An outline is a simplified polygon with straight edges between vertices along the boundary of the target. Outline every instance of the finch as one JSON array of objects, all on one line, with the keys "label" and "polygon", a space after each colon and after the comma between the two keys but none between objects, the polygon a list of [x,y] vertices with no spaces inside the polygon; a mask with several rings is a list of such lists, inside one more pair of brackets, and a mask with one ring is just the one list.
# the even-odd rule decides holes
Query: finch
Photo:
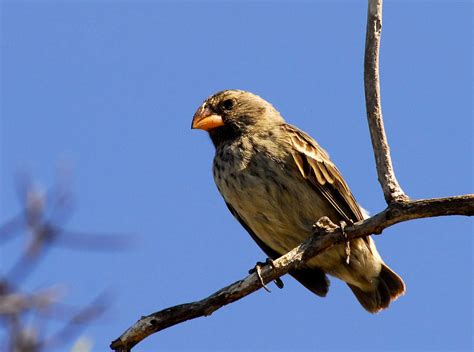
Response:
[{"label": "finch", "polygon": [[[213,174],[216,185],[230,211],[261,248],[271,259],[275,259],[291,250],[310,236],[315,222],[325,216],[338,225],[342,220],[348,224],[365,219],[363,213],[339,171],[319,144],[306,133],[287,123],[272,105],[260,97],[249,92],[238,90],[224,90],[210,97],[197,109],[192,121],[192,128],[207,131],[215,147],[215,155],[213,163]],[[315,294],[324,297],[330,288],[327,274],[345,281],[360,303],[367,311],[374,313],[388,307],[390,303],[405,292],[405,285],[402,279],[386,265],[379,254],[371,237],[350,240],[350,257],[348,263],[345,244],[334,246],[306,262],[304,266],[289,272],[300,283]]]}]

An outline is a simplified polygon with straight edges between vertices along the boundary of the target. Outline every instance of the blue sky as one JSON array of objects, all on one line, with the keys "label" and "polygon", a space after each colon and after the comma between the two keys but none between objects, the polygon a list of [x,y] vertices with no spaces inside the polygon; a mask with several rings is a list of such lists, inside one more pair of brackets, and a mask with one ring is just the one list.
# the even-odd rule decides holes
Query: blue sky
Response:
[{"label": "blue sky", "polygon": [[[96,233],[132,233],[138,236],[137,244],[124,251],[101,253],[55,248],[21,288],[34,291],[61,282],[70,287],[64,301],[77,306],[88,302],[107,287],[116,292],[108,314],[83,332],[93,343],[93,351],[106,351],[109,343],[140,316],[176,304],[199,299],[246,275],[246,271],[265,256],[228,212],[214,184],[211,173],[213,148],[205,132],[189,130],[194,111],[208,95],[228,87],[252,91],[271,101],[289,122],[311,134],[331,154],[359,202],[372,213],[382,210],[385,204],[377,179],[366,121],[362,70],[366,15],[366,1],[263,1],[109,2],[1,1],[1,25],[0,223],[21,211],[14,189],[15,173],[25,166],[44,187],[54,185],[58,164],[70,165],[76,208],[67,228]],[[406,280],[407,294],[382,313],[373,316],[363,311],[345,284],[333,278],[327,299],[320,299],[286,276],[284,290],[260,291],[205,318],[191,321],[154,335],[139,345],[136,351],[284,351],[288,350],[353,351],[466,351],[472,349],[472,277],[472,221],[461,216],[413,221],[388,229],[375,241],[386,262]],[[404,189],[413,199],[473,193],[472,175],[472,3],[468,1],[385,1],[381,59],[381,78],[384,116],[397,176]],[[24,244],[24,237],[0,248],[0,273],[5,273]]]}]

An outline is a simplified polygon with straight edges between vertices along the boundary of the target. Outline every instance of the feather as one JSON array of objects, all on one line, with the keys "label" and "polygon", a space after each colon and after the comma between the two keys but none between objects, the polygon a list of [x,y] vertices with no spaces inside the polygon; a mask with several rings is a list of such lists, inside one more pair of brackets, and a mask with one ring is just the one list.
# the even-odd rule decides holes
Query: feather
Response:
[{"label": "feather", "polygon": [[306,173],[304,169],[304,164],[303,159],[299,153],[295,152],[291,154],[292,155],[299,170],[304,178],[308,177],[307,176]]},{"label": "feather", "polygon": [[311,175],[303,174],[304,178],[331,203],[345,221],[356,222],[364,218],[361,210],[339,171],[331,161],[328,154],[319,146],[315,140],[305,133],[293,126],[288,124],[283,124],[282,127],[290,136],[290,143],[293,148],[292,155],[301,172],[300,165],[305,162],[311,166]]},{"label": "feather", "polygon": [[311,166],[316,178],[317,182],[322,186],[324,186],[326,182],[326,179],[320,169],[319,165],[315,159],[311,158],[307,158],[307,161]]}]

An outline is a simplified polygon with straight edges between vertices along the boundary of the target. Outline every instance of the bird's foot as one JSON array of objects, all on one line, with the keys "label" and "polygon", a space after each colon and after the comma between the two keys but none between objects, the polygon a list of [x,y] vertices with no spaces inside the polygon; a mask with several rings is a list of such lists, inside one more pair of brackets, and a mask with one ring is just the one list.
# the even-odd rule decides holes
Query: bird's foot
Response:
[{"label": "bird's foot", "polygon": [[[278,278],[273,281],[275,284],[279,289],[283,289],[284,288],[284,284],[281,278]],[[267,264],[271,266],[273,268],[275,268],[274,262],[271,258],[267,258],[265,264]]]},{"label": "bird's foot", "polygon": [[256,271],[256,267],[258,266],[262,267],[266,265],[271,265],[269,266],[274,267],[273,262],[273,260],[269,258],[268,258],[264,261],[266,262],[262,262],[258,261],[255,266],[255,267],[249,270],[248,273],[251,274],[255,273]]},{"label": "bird's foot", "polygon": [[333,230],[337,228],[337,225],[332,222],[327,216],[323,216],[325,217],[321,217],[317,222],[313,224],[313,233],[318,233],[318,231],[326,231]]},{"label": "bird's foot", "polygon": [[[271,292],[271,291],[265,284],[261,275],[261,268],[266,265],[271,265],[269,266],[274,267],[273,260],[269,258],[267,258],[265,262],[260,262],[260,261],[256,263],[255,267],[249,270],[249,274],[251,274],[256,273],[262,286],[267,292]],[[274,280],[275,285],[279,288],[281,289],[285,286],[281,278],[278,278]]]},{"label": "bird's foot", "polygon": [[265,284],[261,275],[261,267],[266,264],[265,263],[259,262],[257,262],[254,268],[250,270],[249,269],[249,274],[257,273],[256,274],[262,286],[267,292],[271,293],[271,291]]},{"label": "bird's foot", "polygon": [[350,258],[351,252],[350,243],[348,239],[348,237],[344,230],[346,226],[346,222],[344,221],[340,221],[340,227],[343,235],[345,239],[345,250],[346,260],[346,264],[349,264],[350,262]]},{"label": "bird's foot", "polygon": [[280,289],[283,289],[284,288],[284,284],[281,278],[278,278],[274,280],[275,285]]}]

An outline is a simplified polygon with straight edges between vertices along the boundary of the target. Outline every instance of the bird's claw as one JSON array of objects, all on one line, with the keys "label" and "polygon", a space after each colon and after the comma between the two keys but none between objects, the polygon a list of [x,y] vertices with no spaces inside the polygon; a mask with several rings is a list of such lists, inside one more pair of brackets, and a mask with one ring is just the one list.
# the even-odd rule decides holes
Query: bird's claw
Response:
[{"label": "bird's claw", "polygon": [[[249,274],[251,274],[256,273],[259,280],[262,286],[266,291],[270,293],[271,291],[265,284],[261,275],[261,267],[267,265],[274,267],[274,262],[272,259],[268,258],[264,262],[260,262],[260,261],[256,263],[255,267],[249,270]],[[278,278],[274,280],[275,285],[279,288],[281,289],[285,286],[281,278]]]},{"label": "bird's claw", "polygon": [[261,268],[263,263],[258,262],[255,266],[254,268],[254,272],[255,272],[262,286],[267,292],[271,293],[271,291],[266,285],[263,280],[262,276],[261,275]]},{"label": "bird's claw", "polygon": [[282,280],[280,279],[282,278],[278,278],[274,280],[275,285],[280,289],[283,289],[284,288],[284,284]]},{"label": "bird's claw", "polygon": [[271,266],[272,268],[276,267],[274,265],[274,261],[270,258],[266,258],[265,263],[267,265]]},{"label": "bird's claw", "polygon": [[350,262],[350,258],[351,252],[350,243],[348,239],[348,237],[344,230],[346,226],[346,222],[344,221],[340,221],[340,225],[342,233],[345,239],[345,250],[346,260],[346,264],[349,264]]},{"label": "bird's claw", "polygon": [[256,273],[257,269],[256,270],[257,266],[260,266],[261,267],[267,264],[267,262],[262,262],[258,261],[255,265],[255,267],[249,270],[248,273],[251,274]]}]

